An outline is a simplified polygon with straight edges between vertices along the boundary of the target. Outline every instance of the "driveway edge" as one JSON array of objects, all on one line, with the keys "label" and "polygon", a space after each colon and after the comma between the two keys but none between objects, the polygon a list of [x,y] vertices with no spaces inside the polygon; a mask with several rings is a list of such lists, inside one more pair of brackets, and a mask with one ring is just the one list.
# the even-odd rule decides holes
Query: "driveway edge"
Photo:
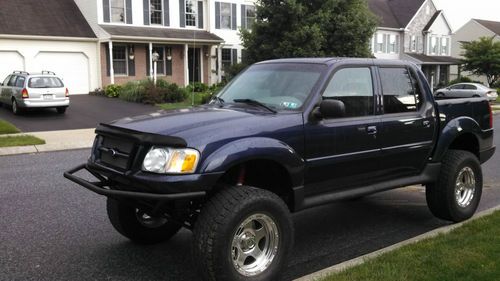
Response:
[{"label": "driveway edge", "polygon": [[340,272],[355,266],[360,265],[367,261],[375,258],[381,255],[395,250],[407,245],[413,244],[423,240],[435,237],[441,234],[445,234],[464,225],[469,222],[482,217],[490,215],[499,210],[500,210],[500,205],[498,206],[478,213],[472,218],[463,222],[442,227],[436,229],[420,235],[398,243],[376,251],[338,264],[324,269],[296,279],[293,281],[315,281],[334,273]]}]

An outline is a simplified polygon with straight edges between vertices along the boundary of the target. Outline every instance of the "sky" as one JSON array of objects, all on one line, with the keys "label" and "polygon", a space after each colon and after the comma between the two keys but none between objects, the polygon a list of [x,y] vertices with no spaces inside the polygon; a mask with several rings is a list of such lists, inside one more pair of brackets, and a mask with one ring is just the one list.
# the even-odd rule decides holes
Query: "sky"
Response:
[{"label": "sky", "polygon": [[444,10],[446,16],[450,23],[452,29],[455,31],[461,27],[472,18],[496,21],[500,21],[500,0],[433,0],[438,10]]}]

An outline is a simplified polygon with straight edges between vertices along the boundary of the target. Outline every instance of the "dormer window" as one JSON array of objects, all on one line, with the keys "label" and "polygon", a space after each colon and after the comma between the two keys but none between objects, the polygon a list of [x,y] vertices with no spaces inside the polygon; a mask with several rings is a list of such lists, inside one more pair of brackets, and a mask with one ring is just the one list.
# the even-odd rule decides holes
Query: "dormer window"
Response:
[{"label": "dormer window", "polygon": [[110,11],[111,9],[111,21],[117,23],[125,23],[125,1],[123,0],[111,0]]},{"label": "dormer window", "polygon": [[163,18],[162,14],[163,14],[162,0],[150,0],[150,22],[151,24],[155,24],[162,25],[163,23],[162,18]]}]

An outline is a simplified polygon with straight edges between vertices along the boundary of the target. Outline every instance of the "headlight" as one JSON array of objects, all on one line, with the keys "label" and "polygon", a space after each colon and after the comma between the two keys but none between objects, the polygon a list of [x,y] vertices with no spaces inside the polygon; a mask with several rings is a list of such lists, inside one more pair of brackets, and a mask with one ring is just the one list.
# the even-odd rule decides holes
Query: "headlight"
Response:
[{"label": "headlight", "polygon": [[198,151],[193,149],[178,149],[170,148],[152,147],[145,157],[142,166],[142,170],[145,171],[163,174],[171,173],[174,174],[182,174],[193,173],[196,169],[200,156]]}]

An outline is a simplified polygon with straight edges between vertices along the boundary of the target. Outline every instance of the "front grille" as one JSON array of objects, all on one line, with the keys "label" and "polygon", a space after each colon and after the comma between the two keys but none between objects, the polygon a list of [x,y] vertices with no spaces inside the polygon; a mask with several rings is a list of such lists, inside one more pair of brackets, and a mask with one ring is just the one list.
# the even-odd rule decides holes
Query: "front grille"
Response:
[{"label": "front grille", "polygon": [[123,170],[129,169],[134,156],[135,143],[125,139],[100,135],[96,146],[95,151],[98,156],[98,160],[101,164],[115,168]]}]

